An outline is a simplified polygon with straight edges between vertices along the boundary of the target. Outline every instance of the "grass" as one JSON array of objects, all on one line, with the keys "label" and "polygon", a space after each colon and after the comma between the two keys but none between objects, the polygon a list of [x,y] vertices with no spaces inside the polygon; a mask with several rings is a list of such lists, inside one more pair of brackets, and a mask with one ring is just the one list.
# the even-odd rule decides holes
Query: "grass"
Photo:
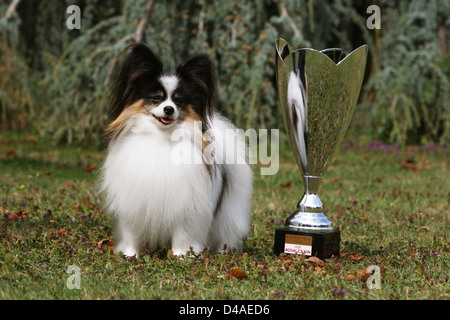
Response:
[{"label": "grass", "polygon": [[[241,253],[211,253],[191,254],[183,259],[171,255],[170,251],[142,252],[140,260],[110,254],[112,221],[103,210],[103,202],[97,186],[97,168],[102,164],[103,154],[89,147],[54,147],[32,134],[4,133],[0,136],[0,299],[284,299],[449,299],[449,183],[447,152],[443,147],[400,148],[375,142],[365,144],[363,139],[345,141],[329,168],[319,191],[329,219],[342,231],[341,255],[321,262],[299,256],[274,256],[272,252],[274,232],[294,208],[303,191],[296,165],[289,147],[281,147],[279,173],[273,176],[260,176],[258,167],[254,166],[255,176],[251,232]],[[378,266],[381,276],[380,289],[368,289],[366,284],[372,280],[366,270],[371,265]],[[76,274],[67,273],[68,266],[79,266],[80,290],[70,290],[67,285]]]}]

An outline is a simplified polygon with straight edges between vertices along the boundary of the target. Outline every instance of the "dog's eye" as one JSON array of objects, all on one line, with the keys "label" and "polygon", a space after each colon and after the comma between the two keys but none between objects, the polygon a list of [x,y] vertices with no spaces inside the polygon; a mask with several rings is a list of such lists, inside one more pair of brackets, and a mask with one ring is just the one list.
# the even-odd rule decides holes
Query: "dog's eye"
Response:
[{"label": "dog's eye", "polygon": [[163,97],[161,95],[157,94],[154,95],[153,94],[150,98],[150,101],[153,103],[159,103],[163,101]]},{"label": "dog's eye", "polygon": [[182,97],[175,97],[177,98],[173,98],[173,101],[177,104],[179,105],[184,103],[184,101]]}]

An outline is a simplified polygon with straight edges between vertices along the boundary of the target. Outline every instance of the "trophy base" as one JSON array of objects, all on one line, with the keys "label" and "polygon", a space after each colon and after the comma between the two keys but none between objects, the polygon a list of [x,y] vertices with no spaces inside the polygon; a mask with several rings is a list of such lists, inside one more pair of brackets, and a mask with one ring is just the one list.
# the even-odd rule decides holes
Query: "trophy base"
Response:
[{"label": "trophy base", "polygon": [[315,256],[321,259],[330,258],[332,255],[339,256],[340,248],[340,236],[341,232],[338,230],[317,231],[313,230],[302,230],[294,228],[285,227],[276,229],[275,235],[274,252],[277,256],[282,253],[289,254],[304,254],[307,256]]}]

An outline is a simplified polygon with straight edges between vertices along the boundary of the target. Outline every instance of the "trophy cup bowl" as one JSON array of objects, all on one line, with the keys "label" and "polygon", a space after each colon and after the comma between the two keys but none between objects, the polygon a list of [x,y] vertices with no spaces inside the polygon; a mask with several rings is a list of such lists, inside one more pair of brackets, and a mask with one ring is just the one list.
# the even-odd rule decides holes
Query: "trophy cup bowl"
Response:
[{"label": "trophy cup bowl", "polygon": [[340,254],[340,231],[333,229],[332,224],[323,212],[323,205],[317,193],[323,177],[336,149],[347,130],[359,96],[364,76],[367,54],[367,45],[363,45],[349,54],[341,49],[327,49],[320,51],[309,49],[293,49],[286,40],[279,38],[276,43],[276,73],[278,94],[284,123],[296,161],[301,171],[304,188],[304,195],[298,203],[296,211],[286,219],[285,227],[277,229],[275,235],[274,254],[285,253],[302,254],[324,258]]}]

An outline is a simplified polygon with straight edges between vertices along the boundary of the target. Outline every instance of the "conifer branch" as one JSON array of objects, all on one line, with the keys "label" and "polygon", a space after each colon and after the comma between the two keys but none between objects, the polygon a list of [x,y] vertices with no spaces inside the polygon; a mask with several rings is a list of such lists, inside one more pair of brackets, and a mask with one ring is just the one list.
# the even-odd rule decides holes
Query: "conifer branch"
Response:
[{"label": "conifer branch", "polygon": [[7,21],[16,10],[17,7],[20,2],[20,0],[13,0],[7,10],[5,16],[5,18]]},{"label": "conifer branch", "polygon": [[143,36],[144,31],[147,24],[150,13],[154,3],[154,0],[149,0],[147,3],[146,7],[146,11],[144,15],[139,21],[138,26],[136,32],[135,38],[136,42],[142,42]]}]

